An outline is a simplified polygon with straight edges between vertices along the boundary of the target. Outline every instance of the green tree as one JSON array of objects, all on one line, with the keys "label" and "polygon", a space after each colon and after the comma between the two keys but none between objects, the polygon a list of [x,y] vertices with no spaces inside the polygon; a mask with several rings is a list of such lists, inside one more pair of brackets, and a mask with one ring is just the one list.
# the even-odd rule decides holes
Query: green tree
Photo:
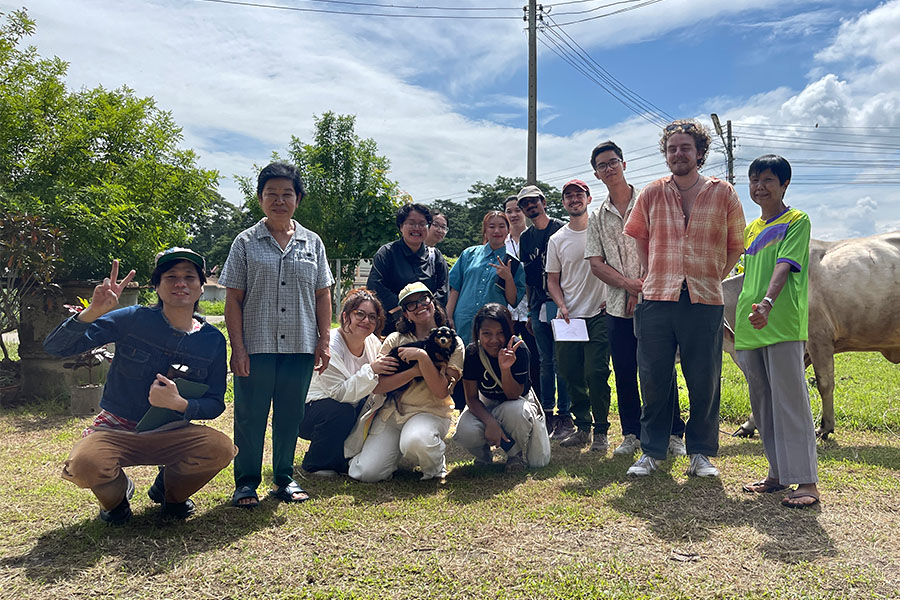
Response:
[{"label": "green tree", "polygon": [[[343,267],[345,278],[355,267],[356,259],[372,257],[381,245],[396,238],[395,216],[400,204],[398,185],[387,177],[390,163],[386,157],[378,155],[376,142],[371,139],[360,139],[355,132],[355,115],[338,115],[330,111],[314,117],[313,143],[306,143],[293,135],[288,150],[289,160],[299,168],[307,193],[294,215],[303,226],[316,232],[322,239],[329,257],[351,259]],[[244,209],[259,219],[262,215],[256,197],[256,183],[247,177],[237,177],[245,196]],[[272,154],[273,161],[279,159],[277,153]]]},{"label": "green tree", "polygon": [[169,113],[158,108],[153,98],[138,98],[127,86],[111,91],[101,87],[70,92],[63,85],[67,64],[58,58],[42,59],[33,46],[23,47],[23,40],[34,33],[35,25],[24,10],[9,13],[0,27],[0,137],[0,188],[5,192],[0,209],[40,215],[49,223],[60,227],[67,235],[62,246],[63,262],[58,269],[62,278],[91,279],[106,273],[113,257],[145,278],[149,273],[155,253],[163,247],[185,244],[195,217],[205,209],[217,180],[217,172],[198,169],[194,152],[178,148],[183,134]]},{"label": "green tree", "polygon": [[208,205],[195,219],[190,231],[191,237],[190,245],[192,249],[204,256],[207,262],[207,268],[211,270],[217,266],[221,268],[227,257],[234,238],[243,230],[252,225],[253,221],[250,216],[217,193],[210,191],[211,197]]}]

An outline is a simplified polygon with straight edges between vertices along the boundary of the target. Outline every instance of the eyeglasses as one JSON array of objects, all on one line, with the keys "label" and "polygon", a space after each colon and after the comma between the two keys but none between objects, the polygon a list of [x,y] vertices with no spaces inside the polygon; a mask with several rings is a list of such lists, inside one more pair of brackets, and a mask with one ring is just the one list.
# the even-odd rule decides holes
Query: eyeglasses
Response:
[{"label": "eyeglasses", "polygon": [[619,165],[623,163],[622,159],[613,158],[608,161],[602,163],[598,163],[594,166],[597,172],[603,172],[609,169],[613,170],[617,169]]},{"label": "eyeglasses", "polygon": [[351,311],[351,315],[355,316],[359,321],[367,320],[373,323],[377,323],[378,315],[375,313],[367,313],[364,311],[359,309]]},{"label": "eyeglasses", "polygon": [[430,227],[433,229],[444,232],[448,231],[448,227],[443,225],[438,225],[434,224]]},{"label": "eyeglasses", "polygon": [[666,126],[664,130],[666,133],[670,133],[680,131],[686,132],[696,130],[696,124],[688,121],[689,122],[680,122],[672,123]]},{"label": "eyeglasses", "polygon": [[429,226],[427,222],[404,221],[403,225],[410,229],[428,229]]},{"label": "eyeglasses", "polygon": [[420,307],[424,307],[432,304],[432,298],[428,294],[416,300],[412,300],[408,302],[402,304],[403,311],[412,311],[417,309]]}]

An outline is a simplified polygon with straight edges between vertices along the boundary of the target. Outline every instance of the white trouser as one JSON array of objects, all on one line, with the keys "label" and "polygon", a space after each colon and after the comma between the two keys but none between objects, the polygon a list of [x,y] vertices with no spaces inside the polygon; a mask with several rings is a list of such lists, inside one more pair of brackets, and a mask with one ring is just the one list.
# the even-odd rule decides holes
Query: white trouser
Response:
[{"label": "white trouser", "polygon": [[395,412],[386,421],[377,414],[360,453],[351,459],[349,465],[349,477],[364,482],[375,482],[389,479],[397,468],[401,457],[408,459],[421,467],[422,480],[446,476],[446,463],[444,454],[446,446],[443,438],[448,434],[450,419],[427,413],[421,413],[411,416],[403,425],[397,422]]},{"label": "white trouser", "polygon": [[[498,422],[505,433],[515,443],[508,451],[509,456],[522,455],[529,467],[536,468],[546,466],[550,460],[550,445],[545,425],[543,412],[536,403],[522,398],[500,402],[491,401],[479,395],[485,406]],[[477,458],[489,462],[490,449],[485,438],[485,424],[466,408],[461,415],[457,424],[456,432],[453,439]]]}]

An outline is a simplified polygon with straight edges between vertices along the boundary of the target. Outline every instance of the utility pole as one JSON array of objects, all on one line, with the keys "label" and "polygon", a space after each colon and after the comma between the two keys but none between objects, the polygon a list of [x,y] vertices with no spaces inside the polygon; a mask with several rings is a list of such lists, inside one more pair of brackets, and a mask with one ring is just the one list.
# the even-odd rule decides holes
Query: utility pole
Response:
[{"label": "utility pole", "polygon": [[537,118],[537,32],[536,27],[539,11],[543,12],[543,6],[537,4],[537,0],[529,0],[529,5],[523,8],[526,14],[524,18],[528,23],[528,127],[527,150],[527,183],[533,185],[537,180],[536,170]]},{"label": "utility pole", "polygon": [[725,146],[725,151],[727,162],[727,181],[734,186],[734,157],[733,153],[734,141],[732,134],[732,124],[731,120],[727,120],[726,125],[726,132],[723,136],[723,131],[717,114],[712,112],[711,117],[716,131]]}]

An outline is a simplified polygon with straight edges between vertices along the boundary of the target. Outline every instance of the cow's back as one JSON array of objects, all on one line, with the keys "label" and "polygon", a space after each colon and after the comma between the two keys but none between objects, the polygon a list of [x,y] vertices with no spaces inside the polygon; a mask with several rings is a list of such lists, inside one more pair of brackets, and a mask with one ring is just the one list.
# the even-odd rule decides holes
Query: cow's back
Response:
[{"label": "cow's back", "polygon": [[833,339],[835,352],[900,350],[900,231],[867,237],[831,242],[811,240],[810,248],[809,325],[811,339]]}]

